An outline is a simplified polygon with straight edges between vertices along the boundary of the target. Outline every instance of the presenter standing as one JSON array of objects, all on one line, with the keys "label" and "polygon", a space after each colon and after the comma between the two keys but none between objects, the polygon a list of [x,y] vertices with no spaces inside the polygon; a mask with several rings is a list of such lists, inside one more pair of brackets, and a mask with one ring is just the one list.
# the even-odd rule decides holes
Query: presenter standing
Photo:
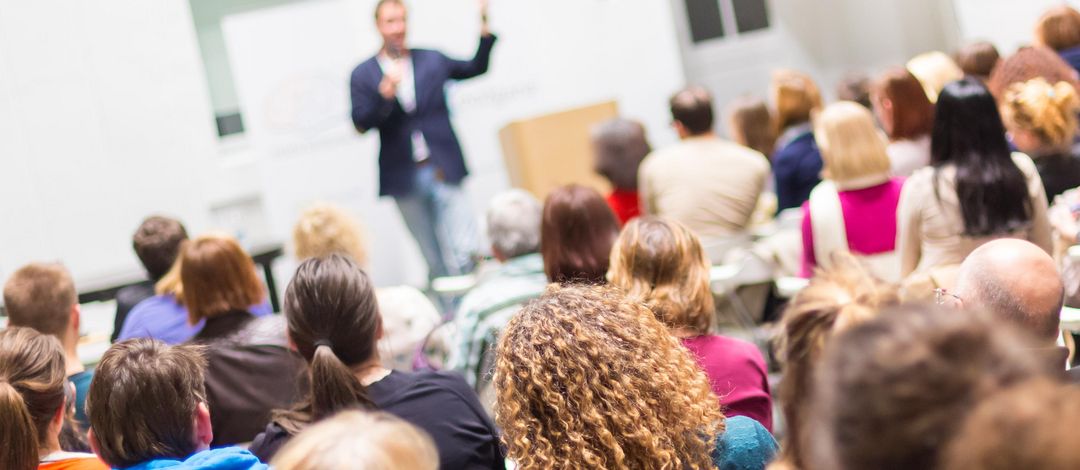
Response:
[{"label": "presenter standing", "polygon": [[375,12],[375,22],[384,44],[378,53],[355,68],[351,75],[352,120],[359,133],[378,128],[380,139],[380,196],[392,196],[405,222],[420,248],[429,268],[429,278],[469,273],[474,266],[472,257],[478,245],[478,230],[461,182],[468,173],[460,146],[450,122],[444,87],[446,81],[466,79],[485,73],[496,37],[489,32],[485,1],[481,1],[481,37],[477,52],[471,60],[454,60],[435,50],[411,49],[406,48],[407,10],[402,0],[379,0]]}]

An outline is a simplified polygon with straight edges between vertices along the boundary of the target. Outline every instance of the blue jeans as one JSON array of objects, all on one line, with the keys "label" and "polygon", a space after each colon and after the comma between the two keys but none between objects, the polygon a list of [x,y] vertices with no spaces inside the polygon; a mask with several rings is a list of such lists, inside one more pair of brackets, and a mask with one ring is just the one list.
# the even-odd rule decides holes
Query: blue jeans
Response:
[{"label": "blue jeans", "polygon": [[449,184],[438,178],[436,166],[430,164],[417,167],[413,189],[409,195],[394,197],[397,206],[409,230],[417,242],[429,269],[429,279],[451,275],[469,274],[474,268],[473,254],[477,251],[478,233],[474,217],[467,198],[459,184]]}]

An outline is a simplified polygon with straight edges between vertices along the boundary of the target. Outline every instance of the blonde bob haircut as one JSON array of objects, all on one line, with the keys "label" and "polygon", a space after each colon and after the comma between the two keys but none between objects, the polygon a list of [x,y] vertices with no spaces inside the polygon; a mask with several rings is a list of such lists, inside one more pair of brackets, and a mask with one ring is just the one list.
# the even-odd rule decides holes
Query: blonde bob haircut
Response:
[{"label": "blonde bob haircut", "polygon": [[859,104],[847,100],[828,105],[815,119],[814,137],[820,149],[824,165],[823,177],[840,185],[878,175],[887,175],[890,169],[890,162],[886,149],[885,139],[876,127],[871,112]]},{"label": "blonde bob haircut", "polygon": [[657,217],[641,217],[633,220],[626,225],[616,241],[612,250],[609,274],[611,284],[624,290],[629,298],[645,303],[659,320],[672,329],[686,328],[700,334],[706,333],[710,327],[715,308],[713,296],[710,287],[710,264],[697,236],[679,222]]},{"label": "blonde bob haircut", "polygon": [[774,117],[777,132],[781,133],[788,127],[809,122],[813,114],[822,107],[822,98],[818,87],[810,76],[804,73],[788,69],[780,69],[773,72],[770,89],[770,93],[775,109]]},{"label": "blonde bob haircut", "polygon": [[343,209],[333,204],[320,202],[315,204],[304,210],[293,228],[293,248],[296,257],[301,260],[317,257],[325,257],[334,253],[350,256],[358,264],[362,266],[367,265],[367,253],[363,230],[359,222]]},{"label": "blonde bob haircut", "polygon": [[343,412],[310,427],[292,439],[272,460],[272,467],[279,470],[333,470],[343,468],[362,468],[370,470],[436,470],[439,465],[438,453],[432,440],[425,432],[399,418],[384,412],[367,412],[352,410]]}]

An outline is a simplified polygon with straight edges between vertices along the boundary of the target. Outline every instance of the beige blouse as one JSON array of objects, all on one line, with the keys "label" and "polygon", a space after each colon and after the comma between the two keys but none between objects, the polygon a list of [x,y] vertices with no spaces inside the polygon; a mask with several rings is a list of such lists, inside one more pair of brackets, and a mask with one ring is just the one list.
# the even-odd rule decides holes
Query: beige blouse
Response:
[{"label": "beige blouse", "polygon": [[[948,165],[941,168],[938,183],[940,202],[935,196],[933,188],[934,167],[926,167],[914,172],[903,187],[898,208],[897,247],[901,260],[901,277],[905,278],[914,273],[925,273],[934,268],[961,263],[967,255],[980,245],[997,237],[968,237],[963,235],[964,226],[955,189],[955,166]],[[1042,182],[1034,164],[1029,157],[1021,153],[1013,153],[1012,159],[1025,175],[1033,211],[1031,224],[1025,229],[1008,236],[1027,240],[1041,247],[1049,254],[1052,250],[1051,230],[1047,214],[1048,204]]]}]

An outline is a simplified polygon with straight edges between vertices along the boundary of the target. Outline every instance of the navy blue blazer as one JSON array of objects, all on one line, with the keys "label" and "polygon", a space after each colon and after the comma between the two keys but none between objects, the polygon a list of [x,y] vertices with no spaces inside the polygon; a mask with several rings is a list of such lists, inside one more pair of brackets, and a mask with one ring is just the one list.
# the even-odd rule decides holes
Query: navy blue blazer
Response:
[{"label": "navy blue blazer", "polygon": [[775,179],[775,186],[778,202],[777,213],[789,208],[800,207],[809,197],[811,191],[821,180],[820,176],[823,164],[820,153],[812,132],[806,132],[775,152],[772,161],[772,166]]},{"label": "navy blue blazer", "polygon": [[352,71],[350,83],[352,107],[351,117],[357,130],[362,133],[378,128],[381,144],[379,155],[380,178],[380,195],[403,196],[411,192],[416,168],[413,158],[412,135],[414,130],[420,130],[431,152],[431,161],[440,170],[445,181],[457,184],[468,174],[459,142],[451,125],[444,87],[446,81],[475,77],[487,71],[492,48],[496,40],[494,35],[482,37],[475,57],[466,61],[450,59],[439,51],[410,48],[416,92],[416,109],[411,113],[406,113],[397,99],[385,100],[377,90],[383,76],[376,55],[359,65]]}]

